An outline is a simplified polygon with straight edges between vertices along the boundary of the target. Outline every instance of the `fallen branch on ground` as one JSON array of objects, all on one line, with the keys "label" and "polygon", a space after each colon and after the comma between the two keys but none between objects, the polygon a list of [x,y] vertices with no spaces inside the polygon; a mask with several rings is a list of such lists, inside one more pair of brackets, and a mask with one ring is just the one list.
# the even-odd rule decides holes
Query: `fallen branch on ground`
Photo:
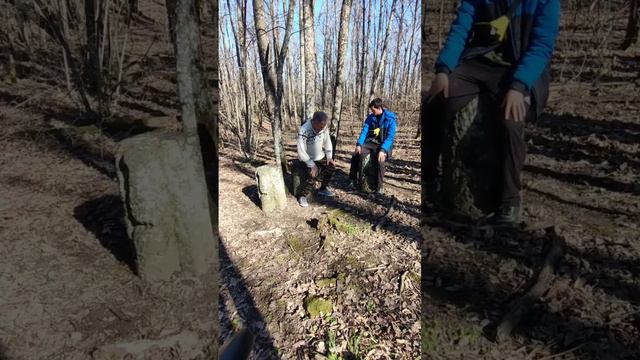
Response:
[{"label": "fallen branch on ground", "polygon": [[525,316],[530,311],[532,307],[550,287],[555,275],[555,267],[564,254],[565,239],[557,233],[556,227],[548,227],[545,230],[549,239],[549,249],[546,254],[545,259],[537,274],[532,279],[532,284],[524,295],[515,301],[508,312],[502,318],[496,327],[495,338],[495,342],[500,342],[509,338],[512,332]]}]

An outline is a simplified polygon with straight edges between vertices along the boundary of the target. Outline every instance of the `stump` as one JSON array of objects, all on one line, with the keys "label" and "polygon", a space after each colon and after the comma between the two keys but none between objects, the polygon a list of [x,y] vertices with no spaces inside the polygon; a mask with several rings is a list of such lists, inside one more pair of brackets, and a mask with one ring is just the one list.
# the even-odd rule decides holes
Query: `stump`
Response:
[{"label": "stump", "polygon": [[442,194],[442,208],[444,213],[450,217],[468,220],[476,220],[494,211],[499,204],[499,199],[501,188],[501,154],[500,143],[503,130],[500,123],[496,107],[492,100],[484,95],[474,99],[457,114],[452,122],[446,125],[442,156],[443,173],[441,190]]},{"label": "stump", "polygon": [[268,215],[276,211],[285,209],[287,205],[287,200],[283,176],[281,171],[276,165],[264,165],[257,168],[256,173],[256,179],[259,196],[261,203],[261,207],[264,213]]},{"label": "stump", "polygon": [[199,145],[197,137],[164,130],[157,130],[123,140],[119,145],[116,157],[116,165],[121,195],[125,206],[125,221],[129,238],[133,241],[136,251],[136,266],[138,275],[147,280],[167,280],[175,272],[184,272],[190,275],[200,275],[215,269],[217,262],[217,243],[215,239],[212,224],[209,199]]}]

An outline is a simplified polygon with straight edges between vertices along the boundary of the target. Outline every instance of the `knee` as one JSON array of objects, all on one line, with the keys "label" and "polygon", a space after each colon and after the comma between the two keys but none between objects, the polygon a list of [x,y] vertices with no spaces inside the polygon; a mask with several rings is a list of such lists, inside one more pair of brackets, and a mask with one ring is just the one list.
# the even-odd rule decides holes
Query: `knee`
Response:
[{"label": "knee", "polygon": [[524,122],[520,121],[521,122],[517,122],[512,120],[503,120],[503,126],[507,135],[510,136],[515,136],[519,137],[522,135],[524,128]]}]

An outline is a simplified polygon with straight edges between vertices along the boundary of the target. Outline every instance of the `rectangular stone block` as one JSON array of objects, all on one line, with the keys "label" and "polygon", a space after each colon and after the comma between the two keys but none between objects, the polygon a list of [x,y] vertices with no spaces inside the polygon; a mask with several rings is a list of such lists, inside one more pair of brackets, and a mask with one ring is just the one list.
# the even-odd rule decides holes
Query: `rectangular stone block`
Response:
[{"label": "rectangular stone block", "polygon": [[217,268],[217,243],[213,230],[207,189],[198,138],[166,130],[157,130],[126,139],[120,143],[116,158],[116,164],[121,194],[125,208],[125,221],[129,238],[133,241],[136,251],[136,263],[138,274],[148,280],[166,280],[174,273],[183,272],[193,275],[200,275]]},{"label": "rectangular stone block", "polygon": [[262,209],[265,214],[270,214],[276,211],[286,208],[287,204],[287,199],[286,190],[282,173],[278,167],[274,165],[264,165],[256,168],[256,179],[258,191]]}]

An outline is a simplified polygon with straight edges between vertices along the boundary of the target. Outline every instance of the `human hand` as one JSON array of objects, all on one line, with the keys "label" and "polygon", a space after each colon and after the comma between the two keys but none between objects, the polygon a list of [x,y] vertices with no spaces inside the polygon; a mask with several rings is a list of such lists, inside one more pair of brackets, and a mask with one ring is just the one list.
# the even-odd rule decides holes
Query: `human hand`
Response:
[{"label": "human hand", "polygon": [[314,178],[318,175],[318,168],[315,164],[310,170],[311,174],[311,177]]},{"label": "human hand", "polygon": [[502,106],[504,109],[504,118],[507,120],[511,120],[517,122],[524,121],[526,116],[527,108],[524,98],[524,94],[516,90],[512,89],[507,92],[503,101]]},{"label": "human hand", "polygon": [[442,92],[445,98],[448,98],[449,79],[446,73],[441,72],[436,74],[433,80],[429,89],[426,94],[428,100],[427,101],[429,104],[435,97],[435,96]]},{"label": "human hand", "polygon": [[386,153],[384,151],[380,151],[378,154],[378,162],[382,163],[383,162],[386,160]]},{"label": "human hand", "polygon": [[335,161],[333,159],[329,158],[327,158],[326,162],[327,166],[331,167],[335,167]]},{"label": "human hand", "polygon": [[355,149],[355,153],[357,154],[361,154],[361,146],[359,145],[357,145]]}]

